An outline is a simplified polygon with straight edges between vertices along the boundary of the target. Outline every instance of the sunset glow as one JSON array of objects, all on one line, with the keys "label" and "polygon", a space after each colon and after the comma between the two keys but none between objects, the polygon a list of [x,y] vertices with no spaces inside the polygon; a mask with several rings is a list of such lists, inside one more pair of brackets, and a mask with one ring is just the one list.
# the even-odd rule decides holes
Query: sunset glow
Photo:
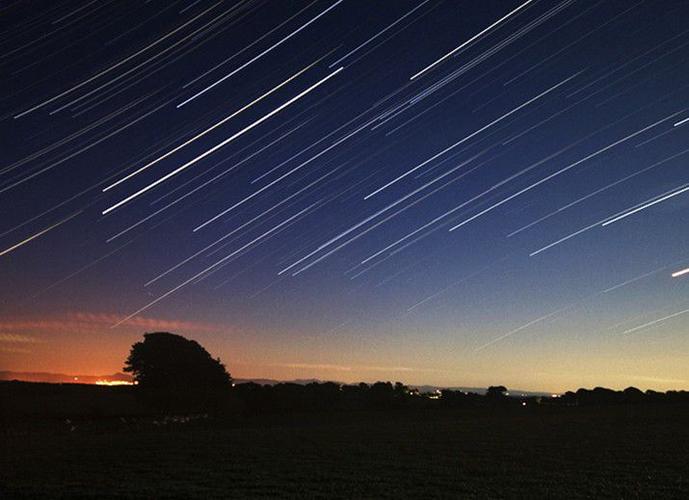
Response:
[{"label": "sunset glow", "polygon": [[547,2],[506,0],[377,2],[332,0],[313,2],[59,2],[38,8],[31,2],[11,2],[0,10],[7,26],[0,63],[6,90],[0,100],[0,281],[0,370],[7,377],[95,377],[99,385],[126,384],[108,377],[121,372],[130,349],[147,332],[173,332],[203,344],[238,379],[315,379],[348,382],[387,380],[419,385],[485,387],[491,384],[556,393],[583,386],[668,390],[689,388],[689,229],[688,8],[681,2]]}]

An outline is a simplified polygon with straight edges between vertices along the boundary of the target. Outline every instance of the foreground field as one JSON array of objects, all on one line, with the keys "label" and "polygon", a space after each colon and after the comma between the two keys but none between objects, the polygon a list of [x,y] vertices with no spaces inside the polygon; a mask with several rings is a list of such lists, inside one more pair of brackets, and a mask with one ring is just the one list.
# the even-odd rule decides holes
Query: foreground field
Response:
[{"label": "foreground field", "polygon": [[635,498],[640,497],[689,498],[689,412],[688,408],[609,407],[605,408],[530,408],[498,414],[489,409],[380,412],[353,412],[348,414],[277,417],[231,426],[210,422],[136,426],[109,422],[69,425],[23,424],[4,431],[0,467],[1,498],[170,498],[335,497],[339,498],[406,497],[482,498],[487,497]]}]

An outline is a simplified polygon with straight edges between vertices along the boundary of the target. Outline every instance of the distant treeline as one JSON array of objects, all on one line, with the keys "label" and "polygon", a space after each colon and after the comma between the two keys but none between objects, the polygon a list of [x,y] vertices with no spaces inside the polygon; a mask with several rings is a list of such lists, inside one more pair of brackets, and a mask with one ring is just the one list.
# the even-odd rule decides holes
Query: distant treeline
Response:
[{"label": "distant treeline", "polygon": [[379,409],[417,407],[449,407],[522,406],[531,405],[578,406],[629,404],[689,403],[689,391],[674,391],[660,392],[649,390],[645,392],[633,387],[620,391],[598,387],[592,390],[580,389],[575,392],[569,391],[562,395],[544,396],[528,396],[510,395],[504,386],[490,386],[484,394],[454,390],[445,390],[429,393],[421,393],[400,383],[378,382],[373,384],[343,385],[327,383],[261,385],[250,383],[240,384],[233,388],[233,395],[246,409],[267,411],[275,410]]},{"label": "distant treeline", "polygon": [[631,387],[620,392],[600,387],[592,390],[582,389],[557,396],[525,396],[509,395],[504,386],[492,386],[483,394],[453,390],[422,393],[401,383],[379,382],[372,384],[342,385],[330,382],[305,384],[287,383],[264,385],[249,383],[238,384],[225,391],[213,393],[202,401],[196,399],[191,405],[188,398],[177,399],[157,398],[153,402],[135,386],[121,387],[107,387],[90,385],[14,382],[0,382],[0,414],[3,418],[84,416],[89,418],[180,413],[205,413],[241,416],[246,415],[291,412],[320,412],[370,410],[394,410],[408,408],[460,408],[483,407],[504,408],[524,406],[558,406],[562,407],[606,405],[624,405],[689,404],[689,391],[647,392]]},{"label": "distant treeline", "polygon": [[629,387],[621,391],[617,391],[601,387],[597,387],[591,390],[581,388],[574,392],[569,391],[557,398],[546,398],[541,400],[541,403],[585,406],[590,405],[627,404],[652,403],[689,403],[689,392],[684,390],[680,391],[673,391],[661,392],[652,390],[642,391],[635,387]]}]

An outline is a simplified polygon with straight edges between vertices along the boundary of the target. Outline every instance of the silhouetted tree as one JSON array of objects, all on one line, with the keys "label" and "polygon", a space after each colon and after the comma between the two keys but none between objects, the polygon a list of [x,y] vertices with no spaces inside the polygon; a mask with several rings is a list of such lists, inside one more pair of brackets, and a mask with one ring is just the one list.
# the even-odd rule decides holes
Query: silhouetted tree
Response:
[{"label": "silhouetted tree", "polygon": [[407,396],[409,392],[409,388],[407,386],[400,382],[395,382],[394,389],[394,391],[395,397],[399,398],[403,398]]},{"label": "silhouetted tree", "polygon": [[124,371],[131,372],[138,386],[138,391],[162,410],[211,410],[216,407],[231,386],[232,380],[230,375],[219,359],[215,359],[197,342],[172,333],[162,332],[144,333],[144,340],[133,345],[125,364]]},{"label": "silhouetted tree", "polygon": [[485,396],[491,398],[501,398],[507,396],[507,388],[501,385],[499,386],[490,386],[487,390]]},{"label": "silhouetted tree", "polygon": [[629,403],[640,403],[644,401],[646,395],[642,391],[635,387],[627,387],[623,392],[624,398],[624,402]]}]

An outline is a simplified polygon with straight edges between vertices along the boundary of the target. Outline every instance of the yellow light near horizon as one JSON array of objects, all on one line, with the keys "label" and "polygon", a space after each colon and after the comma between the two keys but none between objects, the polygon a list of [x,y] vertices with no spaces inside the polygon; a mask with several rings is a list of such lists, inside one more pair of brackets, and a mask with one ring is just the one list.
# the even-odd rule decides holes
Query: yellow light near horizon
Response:
[{"label": "yellow light near horizon", "polygon": [[113,381],[105,380],[98,380],[94,383],[97,385],[115,386],[128,385],[134,385],[134,383],[132,382],[120,380],[111,380]]}]

